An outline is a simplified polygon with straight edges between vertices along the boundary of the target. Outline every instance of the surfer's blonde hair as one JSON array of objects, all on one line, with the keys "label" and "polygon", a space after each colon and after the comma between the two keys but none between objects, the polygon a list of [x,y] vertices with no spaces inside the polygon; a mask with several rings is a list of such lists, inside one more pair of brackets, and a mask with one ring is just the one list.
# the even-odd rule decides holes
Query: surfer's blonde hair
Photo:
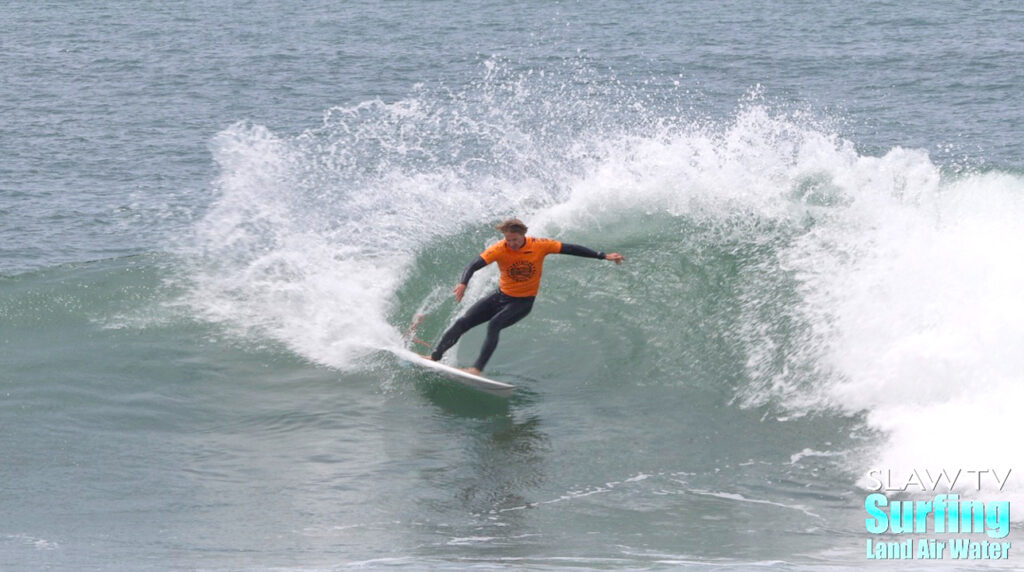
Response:
[{"label": "surfer's blonde hair", "polygon": [[528,229],[528,227],[520,220],[516,218],[511,218],[503,221],[494,228],[503,233],[516,233],[525,235]]}]

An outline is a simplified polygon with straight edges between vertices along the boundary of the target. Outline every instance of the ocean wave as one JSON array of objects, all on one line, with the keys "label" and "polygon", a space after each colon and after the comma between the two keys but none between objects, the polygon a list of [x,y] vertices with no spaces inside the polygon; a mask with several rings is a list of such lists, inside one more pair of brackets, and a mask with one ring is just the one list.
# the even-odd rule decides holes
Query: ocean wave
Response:
[{"label": "ocean wave", "polygon": [[[687,379],[686,373],[702,367],[724,381],[735,405],[777,407],[780,417],[822,411],[864,419],[868,429],[886,436],[854,470],[875,465],[1009,463],[1004,436],[1021,430],[1012,409],[1020,363],[1014,351],[1023,337],[1017,287],[1022,180],[1011,173],[946,170],[921,150],[894,148],[879,156],[864,155],[828,123],[806,111],[777,109],[755,93],[738,104],[731,119],[712,122],[645,106],[635,92],[598,94],[536,76],[499,70],[463,93],[422,90],[395,104],[376,101],[327,111],[323,125],[291,138],[245,122],[220,133],[211,146],[220,168],[213,205],[178,251],[186,266],[187,301],[200,317],[282,343],[306,359],[343,370],[365,368],[377,352],[398,346],[413,313],[432,313],[427,330],[436,335],[459,311],[446,297],[459,268],[496,237],[489,225],[510,214],[528,220],[532,232],[627,254],[627,269],[610,280],[581,265],[545,278],[551,291],[573,287],[575,317],[546,326],[571,329],[589,304],[607,303],[616,320],[595,343],[618,346],[636,339],[633,373],[646,380]],[[493,285],[493,275],[475,279],[470,300]],[[986,427],[985,434],[964,431],[953,419]]]}]

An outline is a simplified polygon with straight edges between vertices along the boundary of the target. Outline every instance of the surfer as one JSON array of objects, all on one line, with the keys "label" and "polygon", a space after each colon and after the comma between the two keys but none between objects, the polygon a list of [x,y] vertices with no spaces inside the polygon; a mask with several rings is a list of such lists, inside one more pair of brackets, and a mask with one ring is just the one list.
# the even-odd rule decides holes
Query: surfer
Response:
[{"label": "surfer", "polygon": [[500,271],[499,287],[497,291],[476,303],[444,333],[439,343],[428,359],[439,361],[447,350],[451,348],[465,332],[488,321],[487,333],[478,358],[473,367],[463,369],[469,373],[480,374],[496,348],[501,330],[514,324],[530,313],[539,288],[544,258],[549,254],[564,254],[606,260],[619,264],[625,259],[621,254],[598,252],[585,247],[545,238],[526,237],[527,227],[521,220],[513,218],[504,221],[495,228],[504,235],[504,239],[487,248],[466,267],[453,291],[457,302],[461,302],[470,279],[475,272],[496,261]]}]

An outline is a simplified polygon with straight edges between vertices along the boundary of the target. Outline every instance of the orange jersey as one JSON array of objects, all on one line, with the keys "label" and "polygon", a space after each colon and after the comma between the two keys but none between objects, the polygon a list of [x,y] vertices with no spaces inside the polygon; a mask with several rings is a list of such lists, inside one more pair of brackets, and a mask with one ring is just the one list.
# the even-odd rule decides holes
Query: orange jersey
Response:
[{"label": "orange jersey", "polygon": [[497,261],[500,271],[499,290],[508,296],[519,297],[531,297],[537,295],[540,284],[544,258],[547,254],[560,253],[563,243],[551,239],[526,237],[526,243],[518,250],[509,249],[504,239],[486,249],[480,256],[487,264]]}]

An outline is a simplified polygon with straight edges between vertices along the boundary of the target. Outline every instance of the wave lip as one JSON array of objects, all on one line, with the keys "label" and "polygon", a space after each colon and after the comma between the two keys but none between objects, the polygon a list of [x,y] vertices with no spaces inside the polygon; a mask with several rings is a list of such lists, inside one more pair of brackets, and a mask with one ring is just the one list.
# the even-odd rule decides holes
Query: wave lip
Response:
[{"label": "wave lip", "polygon": [[[710,323],[741,360],[745,377],[736,389],[741,405],[776,404],[788,414],[823,410],[863,416],[869,428],[888,436],[865,463],[928,466],[1007,461],[1005,436],[1021,429],[1011,406],[1022,365],[1015,349],[1024,338],[1018,290],[1022,239],[1015,223],[1024,215],[1021,178],[1000,172],[950,174],[920,150],[895,148],[879,157],[866,156],[808,113],[775,111],[755,94],[740,104],[731,120],[713,123],[645,106],[637,94],[608,92],[627,101],[615,104],[549,78],[491,69],[483,82],[462,93],[432,93],[426,88],[393,105],[375,101],[328,111],[323,126],[287,139],[259,126],[240,123],[222,132],[211,145],[220,168],[213,205],[180,252],[188,262],[189,300],[203,317],[278,340],[306,359],[343,369],[356,368],[377,351],[401,345],[401,326],[413,307],[425,305],[454,317],[460,308],[439,301],[464,263],[496,237],[488,225],[509,214],[528,220],[534,232],[576,241],[618,240],[601,248],[626,250],[654,231],[670,256],[631,260],[629,272],[658,276],[669,259],[738,267],[718,297],[731,296],[738,317]],[[956,416],[964,424],[989,426],[992,439],[941,420]],[[672,228],[685,228],[696,245],[673,245]],[[562,95],[549,105],[528,96],[553,92]],[[584,270],[566,282],[588,283]],[[640,333],[669,325],[642,324]]]}]

